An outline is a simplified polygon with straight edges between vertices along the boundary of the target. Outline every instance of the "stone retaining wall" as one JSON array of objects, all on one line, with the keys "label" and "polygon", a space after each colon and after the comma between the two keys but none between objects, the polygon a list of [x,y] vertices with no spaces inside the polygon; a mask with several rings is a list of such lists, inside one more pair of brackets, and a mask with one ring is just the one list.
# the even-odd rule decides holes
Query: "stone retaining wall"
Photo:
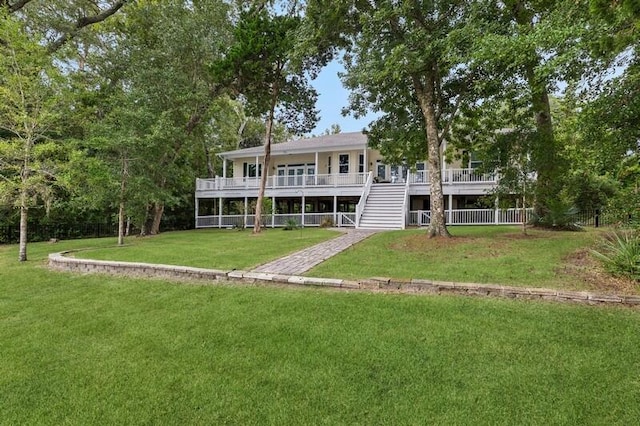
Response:
[{"label": "stone retaining wall", "polygon": [[288,284],[302,286],[313,286],[355,290],[382,291],[403,293],[453,294],[524,299],[532,299],[595,304],[619,305],[640,307],[640,296],[600,294],[549,289],[516,287],[487,284],[459,283],[417,279],[401,280],[385,278],[372,278],[359,281],[284,275],[234,270],[228,271],[168,265],[82,259],[64,256],[67,252],[49,254],[49,267],[56,270],[84,273],[99,273],[140,277],[146,278],[150,277],[170,279],[224,282],[235,282],[271,284]]}]

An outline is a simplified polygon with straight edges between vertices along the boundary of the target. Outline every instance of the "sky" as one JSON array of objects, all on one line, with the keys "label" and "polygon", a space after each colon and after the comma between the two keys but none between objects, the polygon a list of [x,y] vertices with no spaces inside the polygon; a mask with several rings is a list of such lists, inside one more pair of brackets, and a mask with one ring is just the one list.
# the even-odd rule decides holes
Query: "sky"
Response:
[{"label": "sky", "polygon": [[337,74],[345,70],[338,61],[333,61],[326,66],[312,83],[318,93],[318,100],[316,106],[319,111],[320,120],[311,134],[319,135],[334,124],[339,124],[343,133],[360,131],[376,118],[376,115],[371,113],[361,119],[356,119],[349,115],[345,117],[341,114],[342,108],[347,107],[349,92],[343,86]]}]

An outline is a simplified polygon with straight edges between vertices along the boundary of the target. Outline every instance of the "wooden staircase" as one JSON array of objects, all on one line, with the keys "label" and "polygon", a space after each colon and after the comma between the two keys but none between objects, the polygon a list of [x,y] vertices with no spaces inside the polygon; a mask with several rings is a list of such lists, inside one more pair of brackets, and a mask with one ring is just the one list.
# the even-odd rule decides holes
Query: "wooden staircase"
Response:
[{"label": "wooden staircase", "polygon": [[375,184],[371,186],[368,198],[367,198],[359,224],[359,228],[368,229],[403,229],[405,221],[404,202],[406,188],[404,184]]}]

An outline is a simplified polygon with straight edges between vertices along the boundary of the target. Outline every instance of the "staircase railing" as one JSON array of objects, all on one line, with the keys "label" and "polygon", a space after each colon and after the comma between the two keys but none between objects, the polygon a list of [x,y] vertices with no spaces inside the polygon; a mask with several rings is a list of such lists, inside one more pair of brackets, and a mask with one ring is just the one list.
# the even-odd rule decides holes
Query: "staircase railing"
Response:
[{"label": "staircase railing", "polygon": [[357,229],[360,225],[360,220],[363,213],[364,208],[366,204],[366,201],[369,195],[372,183],[373,183],[373,172],[369,172],[363,190],[362,194],[358,203],[356,206],[356,218],[355,225]]}]

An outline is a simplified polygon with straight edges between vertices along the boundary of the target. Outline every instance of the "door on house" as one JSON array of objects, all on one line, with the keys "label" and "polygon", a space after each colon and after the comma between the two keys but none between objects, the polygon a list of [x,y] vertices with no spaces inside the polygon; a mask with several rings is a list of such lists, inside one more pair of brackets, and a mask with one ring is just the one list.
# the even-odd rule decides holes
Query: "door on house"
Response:
[{"label": "door on house", "polygon": [[376,170],[378,179],[379,182],[402,183],[406,182],[408,169],[405,165],[388,165],[378,161]]},{"label": "door on house", "polygon": [[288,167],[287,171],[288,177],[288,186],[302,186],[303,182],[303,176],[305,173],[305,165],[293,165]]}]

